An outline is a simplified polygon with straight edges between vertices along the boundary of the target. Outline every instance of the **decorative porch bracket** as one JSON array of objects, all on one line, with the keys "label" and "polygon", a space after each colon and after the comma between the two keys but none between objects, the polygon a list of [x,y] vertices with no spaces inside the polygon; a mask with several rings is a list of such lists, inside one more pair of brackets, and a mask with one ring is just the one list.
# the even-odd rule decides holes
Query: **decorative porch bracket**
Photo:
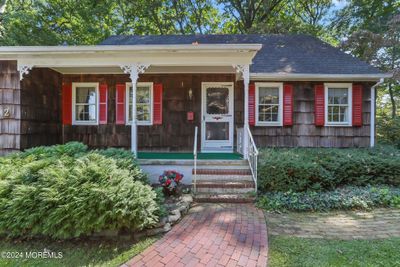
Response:
[{"label": "decorative porch bracket", "polygon": [[124,72],[125,73],[130,75],[130,77],[132,84],[132,114],[131,137],[131,150],[135,155],[137,158],[137,127],[136,110],[137,112],[136,104],[136,100],[137,82],[140,74],[144,73],[144,72],[150,65],[151,64],[139,63],[133,63],[129,65],[120,65],[121,68]]},{"label": "decorative porch bracket", "polygon": [[17,69],[19,72],[20,77],[20,81],[22,81],[24,75],[27,75],[29,72],[33,67],[33,65],[18,65]]},{"label": "decorative porch bracket", "polygon": [[250,75],[249,66],[248,64],[246,65],[233,65],[237,73],[241,75],[243,79],[244,85],[244,121],[243,142],[243,153],[244,159],[248,159],[248,133],[247,128],[249,128],[249,111],[248,107],[249,99],[249,89]]}]

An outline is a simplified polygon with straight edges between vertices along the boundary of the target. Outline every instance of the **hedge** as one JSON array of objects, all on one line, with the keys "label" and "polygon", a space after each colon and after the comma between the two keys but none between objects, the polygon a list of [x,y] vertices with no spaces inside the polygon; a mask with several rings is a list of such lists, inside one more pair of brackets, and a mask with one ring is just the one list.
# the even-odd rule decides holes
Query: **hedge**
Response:
[{"label": "hedge", "polygon": [[300,192],[310,190],[317,191],[330,190],[347,185],[352,185],[361,186],[382,184],[396,186],[400,186],[400,151],[390,147],[379,147],[375,149],[352,149],[308,148],[276,149],[266,149],[262,150],[259,160],[259,169],[258,173],[259,189],[264,192],[271,191],[289,191]]},{"label": "hedge", "polygon": [[131,153],[116,149],[89,151],[86,146],[77,143],[48,147],[39,147],[5,157],[0,158],[0,233],[13,237],[46,236],[54,238],[68,238],[88,235],[105,230],[120,230],[125,229],[136,230],[156,224],[162,211],[160,198],[157,194],[146,182],[146,177],[137,165]]},{"label": "hedge", "polygon": [[352,186],[325,192],[315,192],[311,191],[307,192],[272,192],[266,193],[258,198],[257,206],[268,211],[321,211],[338,210],[361,209],[370,209],[376,207],[389,207],[400,208],[400,188],[395,188],[386,186],[366,187],[350,187]]}]

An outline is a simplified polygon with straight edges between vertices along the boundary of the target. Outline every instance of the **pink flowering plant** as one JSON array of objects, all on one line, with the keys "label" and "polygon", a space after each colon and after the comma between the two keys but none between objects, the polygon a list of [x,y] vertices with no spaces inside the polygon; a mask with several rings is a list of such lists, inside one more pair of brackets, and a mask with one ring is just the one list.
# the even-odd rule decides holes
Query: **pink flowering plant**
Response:
[{"label": "pink flowering plant", "polygon": [[168,170],[163,172],[163,174],[159,176],[159,181],[161,185],[162,185],[164,189],[164,193],[168,194],[169,195],[179,194],[180,183],[184,176],[184,175],[176,171],[170,170]]}]

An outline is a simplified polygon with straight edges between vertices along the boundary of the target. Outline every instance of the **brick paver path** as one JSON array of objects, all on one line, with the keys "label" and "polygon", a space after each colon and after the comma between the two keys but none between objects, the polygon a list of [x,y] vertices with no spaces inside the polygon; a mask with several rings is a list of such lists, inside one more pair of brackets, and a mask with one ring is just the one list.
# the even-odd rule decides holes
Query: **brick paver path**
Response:
[{"label": "brick paver path", "polygon": [[285,235],[298,237],[311,238],[343,239],[347,240],[354,239],[374,239],[394,237],[400,237],[400,209],[376,209],[371,211],[342,211],[323,213],[286,213],[282,214],[270,213],[266,213],[268,233],[272,235]]},{"label": "brick paver path", "polygon": [[171,266],[175,267],[186,266],[267,266],[267,233],[264,215],[262,211],[257,209],[251,204],[198,204],[191,208],[189,213],[169,232],[165,236],[143,252],[129,261],[123,266],[149,266],[153,267],[162,266]]}]

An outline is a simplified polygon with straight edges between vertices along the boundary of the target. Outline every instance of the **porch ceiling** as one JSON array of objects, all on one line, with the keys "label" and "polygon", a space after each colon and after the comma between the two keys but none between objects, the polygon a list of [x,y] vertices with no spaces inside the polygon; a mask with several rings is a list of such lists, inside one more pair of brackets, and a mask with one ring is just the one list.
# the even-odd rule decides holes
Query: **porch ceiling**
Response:
[{"label": "porch ceiling", "polygon": [[[152,65],[144,72],[147,74],[162,74],[185,73],[235,73],[235,69],[231,66],[156,66]],[[52,69],[60,73],[65,74],[124,74],[120,67],[52,67]]]}]

